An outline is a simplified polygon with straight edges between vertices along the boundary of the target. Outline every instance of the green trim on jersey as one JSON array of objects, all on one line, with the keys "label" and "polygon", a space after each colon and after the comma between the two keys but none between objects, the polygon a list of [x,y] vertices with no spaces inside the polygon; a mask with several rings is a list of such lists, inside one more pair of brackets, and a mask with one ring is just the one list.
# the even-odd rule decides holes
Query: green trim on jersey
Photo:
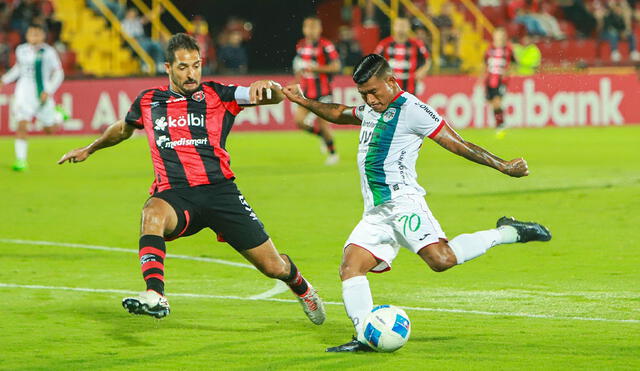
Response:
[{"label": "green trim on jersey", "polygon": [[[407,98],[400,96],[393,102],[389,106],[380,116],[373,131],[371,140],[369,144],[365,160],[365,173],[369,187],[372,193],[375,207],[391,199],[391,191],[386,181],[386,174],[384,170],[384,163],[387,157],[396,129],[401,111],[400,110],[401,106],[406,102]],[[386,123],[384,120],[386,114],[392,110],[396,110],[393,116]]]},{"label": "green trim on jersey", "polygon": [[34,68],[35,72],[35,78],[37,93],[37,99],[39,100],[41,95],[44,90],[43,67],[43,56],[46,49],[42,48],[37,51]]}]

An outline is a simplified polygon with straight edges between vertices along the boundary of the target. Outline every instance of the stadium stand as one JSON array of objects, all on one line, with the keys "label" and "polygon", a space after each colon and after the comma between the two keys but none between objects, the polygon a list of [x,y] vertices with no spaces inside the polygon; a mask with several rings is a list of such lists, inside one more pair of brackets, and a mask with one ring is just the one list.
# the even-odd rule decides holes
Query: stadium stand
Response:
[{"label": "stadium stand", "polygon": [[[426,18],[439,28],[441,35],[439,54],[443,56],[441,63],[446,68],[445,57],[454,50],[461,62],[455,72],[476,72],[482,62],[482,57],[490,39],[490,34],[494,27],[504,27],[511,38],[517,41],[525,34],[531,35],[541,51],[547,68],[579,66],[622,65],[637,62],[640,58],[640,53],[632,53],[630,44],[635,45],[640,37],[640,2],[633,0],[551,0],[547,1],[535,0],[395,0],[388,1],[376,0],[344,0],[344,6],[353,10],[350,20],[364,52],[369,52],[379,39],[388,35],[388,29],[380,19],[379,14],[392,18],[396,16],[406,16],[414,19],[414,26],[427,26],[419,18]],[[616,6],[621,8],[620,13],[628,30],[621,30],[612,36],[618,44],[618,53],[612,52],[611,34],[603,35],[607,14],[611,13]],[[413,4],[422,12],[424,17],[419,17],[409,8]],[[450,19],[452,26],[442,24],[443,15]],[[627,40],[626,31],[635,36],[635,40]],[[428,45],[433,53],[433,40]],[[454,32],[446,31],[450,27]]]},{"label": "stadium stand", "polygon": [[[394,17],[403,16],[411,19],[416,35],[427,44],[434,59],[433,72],[473,73],[479,70],[494,27],[504,27],[515,42],[528,33],[542,53],[545,68],[562,68],[578,66],[627,65],[640,61],[640,53],[634,50],[640,36],[640,2],[632,0],[326,0],[318,4],[318,12],[322,18],[324,9],[325,34],[337,43],[339,27],[349,27],[363,54],[372,52],[378,41],[389,34],[391,21]],[[170,16],[185,31],[196,36],[204,51],[207,73],[216,73],[225,64],[217,62],[217,51],[226,44],[222,41],[230,31],[226,27],[211,35],[204,17],[198,16],[191,20],[184,16],[171,0],[2,0],[0,4],[0,73],[13,63],[15,47],[21,42],[25,25],[33,21],[46,23],[50,30],[48,42],[58,49],[66,76],[89,75],[103,77],[155,74],[161,60],[147,45],[160,45],[171,33],[162,21],[157,8],[152,9],[152,4],[165,10],[164,21]],[[133,7],[148,18],[150,34],[146,43],[126,35],[120,23],[126,7]]]}]

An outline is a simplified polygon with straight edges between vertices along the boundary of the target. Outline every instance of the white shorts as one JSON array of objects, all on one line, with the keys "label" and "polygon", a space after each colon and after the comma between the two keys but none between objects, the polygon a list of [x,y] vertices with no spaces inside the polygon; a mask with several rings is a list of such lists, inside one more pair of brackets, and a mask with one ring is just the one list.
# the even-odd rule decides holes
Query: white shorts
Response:
[{"label": "white shorts", "polygon": [[428,207],[424,198],[418,195],[403,195],[376,207],[366,212],[345,243],[345,248],[351,244],[361,247],[368,251],[381,262],[370,271],[377,273],[385,272],[391,269],[391,263],[397,255],[401,246],[417,254],[421,249],[442,239],[446,239],[446,236],[438,222],[434,217]]},{"label": "white shorts", "polygon": [[31,122],[35,117],[42,126],[49,127],[61,122],[60,114],[55,109],[55,104],[52,98],[48,99],[44,104],[40,104],[40,100],[30,99],[22,99],[18,96],[16,96],[13,105],[13,114],[16,121],[27,121]]}]

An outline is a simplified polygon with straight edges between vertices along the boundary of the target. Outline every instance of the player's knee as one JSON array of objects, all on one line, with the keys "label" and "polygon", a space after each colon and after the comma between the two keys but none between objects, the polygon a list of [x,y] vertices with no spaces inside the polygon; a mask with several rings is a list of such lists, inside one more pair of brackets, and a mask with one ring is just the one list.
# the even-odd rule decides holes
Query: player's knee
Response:
[{"label": "player's knee", "polygon": [[457,260],[453,252],[446,242],[442,242],[440,243],[431,245],[422,250],[420,254],[423,259],[434,272],[442,272],[447,270],[457,264]]},{"label": "player's knee", "polygon": [[365,275],[367,272],[357,265],[350,262],[345,262],[343,261],[339,268],[339,274],[342,281],[356,276]]},{"label": "player's knee", "polygon": [[141,229],[143,234],[152,233],[163,233],[167,222],[167,215],[166,211],[162,208],[156,206],[150,199],[143,208],[142,213]]},{"label": "player's knee", "polygon": [[457,264],[456,256],[452,254],[451,255],[445,254],[439,254],[435,259],[431,261],[429,265],[432,270],[436,272],[443,272],[451,268]]}]

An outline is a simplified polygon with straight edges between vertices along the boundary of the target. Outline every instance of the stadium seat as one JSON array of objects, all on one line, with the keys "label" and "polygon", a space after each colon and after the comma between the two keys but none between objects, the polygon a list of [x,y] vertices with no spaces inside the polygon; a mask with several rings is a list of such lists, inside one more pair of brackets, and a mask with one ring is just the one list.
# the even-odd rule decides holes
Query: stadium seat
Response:
[{"label": "stadium seat", "polygon": [[514,38],[519,39],[524,35],[526,34],[526,29],[524,25],[513,22],[511,22],[506,25],[506,31],[509,38]]},{"label": "stadium seat", "polygon": [[19,32],[15,31],[9,31],[7,35],[7,42],[9,46],[11,49],[15,49],[21,42],[22,44],[22,38]]},{"label": "stadium seat", "polygon": [[573,24],[569,22],[564,20],[559,20],[559,24],[561,31],[565,34],[568,39],[574,39],[576,36],[576,30]]},{"label": "stadium seat", "polygon": [[493,25],[499,27],[505,25],[507,16],[506,13],[506,9],[504,5],[500,6],[492,6],[482,7],[481,10],[482,12]]}]

